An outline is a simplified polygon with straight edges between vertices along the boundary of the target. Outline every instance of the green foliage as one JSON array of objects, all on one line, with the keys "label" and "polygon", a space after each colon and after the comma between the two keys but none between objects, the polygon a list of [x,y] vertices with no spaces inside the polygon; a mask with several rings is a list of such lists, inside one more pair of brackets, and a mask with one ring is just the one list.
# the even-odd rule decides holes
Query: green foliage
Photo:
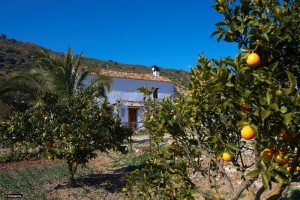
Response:
[{"label": "green foliage", "polygon": [[36,45],[32,43],[26,43],[18,41],[13,39],[9,39],[5,36],[0,38],[0,73],[2,70],[8,73],[12,72],[12,71],[28,69],[29,67],[33,67],[36,64],[37,58],[41,56],[41,49],[46,50],[45,48]]},{"label": "green foliage", "polygon": [[185,162],[177,161],[175,165],[173,156],[166,150],[165,153],[160,154],[150,157],[146,162],[146,166],[142,169],[138,169],[134,171],[128,176],[126,176],[126,187],[122,189],[124,194],[127,199],[194,199],[192,195],[195,191],[195,187],[188,177],[188,167]]},{"label": "green foliage", "polygon": [[125,127],[121,127],[120,121],[113,113],[113,107],[107,103],[105,99],[99,104],[97,97],[92,95],[89,91],[86,91],[72,96],[72,97],[59,99],[56,95],[48,93],[35,105],[33,112],[27,112],[24,114],[18,114],[13,118],[7,122],[1,124],[1,135],[3,143],[3,148],[8,148],[19,143],[30,143],[33,147],[38,148],[42,154],[50,159],[58,158],[66,160],[69,166],[71,183],[75,182],[74,177],[78,165],[84,166],[90,159],[96,157],[96,150],[105,151],[111,149],[118,150],[122,152],[126,152],[126,148],[121,143],[132,134],[131,130]]},{"label": "green foliage", "polygon": [[[153,138],[155,147],[161,152],[160,143],[165,133],[169,133],[173,139],[172,147],[168,151],[174,158],[176,167],[178,161],[183,162],[187,167],[187,175],[198,172],[208,177],[215,199],[220,197],[215,185],[218,174],[226,181],[231,191],[231,199],[238,199],[244,190],[248,189],[260,177],[264,187],[268,189],[277,184],[279,189],[269,195],[270,199],[282,196],[291,182],[299,179],[300,174],[295,169],[299,163],[300,151],[300,132],[299,128],[300,120],[299,59],[299,42],[299,1],[272,1],[250,0],[243,1],[225,0],[217,0],[214,7],[220,13],[224,15],[224,21],[216,24],[217,30],[213,35],[217,34],[219,42],[222,38],[228,42],[237,42],[243,52],[237,54],[235,58],[226,58],[218,60],[205,58],[201,53],[197,65],[191,72],[191,77],[186,96],[174,100],[166,99],[159,105],[146,98],[148,107],[144,124]],[[239,178],[244,182],[239,186],[234,187],[231,178],[225,170],[222,160],[218,159],[225,151],[233,156],[232,165],[239,173]],[[137,185],[131,186],[130,195],[136,195],[144,189],[158,195],[161,188],[150,190],[149,183],[145,180],[157,174],[144,172],[144,178],[140,173]],[[260,55],[262,62],[258,67],[250,67],[246,62],[246,58],[252,51]],[[256,132],[254,137],[250,142],[242,139],[240,131],[244,125],[248,125]],[[259,155],[267,146],[274,149],[270,158]],[[159,159],[158,165],[165,163],[163,159]],[[167,176],[165,170],[161,176]],[[291,169],[288,173],[287,169],[288,165]],[[160,176],[154,178],[160,181]],[[283,131],[287,133],[283,137]],[[183,179],[185,183],[190,182]],[[172,181],[167,183],[172,185]],[[289,29],[294,31],[285,31]],[[148,170],[147,166],[144,170]]]},{"label": "green foliage", "polygon": [[[300,41],[300,19],[299,15],[300,9],[300,3],[296,0],[287,0],[281,1],[277,0],[271,1],[254,0],[238,1],[227,1],[216,1],[214,8],[218,12],[224,16],[224,21],[216,24],[217,29],[212,35],[217,35],[218,41],[223,39],[227,42],[234,42],[238,43],[239,48],[245,52],[249,52],[254,51],[259,53],[262,59],[262,65],[266,67],[276,63],[278,66],[275,70],[278,75],[286,70],[290,71],[296,77],[299,89],[300,68],[299,65],[299,60],[300,51],[299,47]],[[287,81],[286,75],[282,74],[283,75],[277,78],[281,81]]]},{"label": "green foliage", "polygon": [[0,159],[0,163],[7,162],[18,161],[23,160],[29,158],[31,153],[35,152],[36,143],[34,139],[39,135],[34,135],[34,129],[32,123],[29,121],[30,117],[30,112],[27,111],[23,113],[16,113],[11,119],[4,122],[1,122],[0,127],[0,152],[1,150]]},{"label": "green foliage", "polygon": [[81,63],[83,58],[82,54],[75,59],[71,47],[68,51],[63,61],[45,53],[44,57],[39,62],[39,67],[32,68],[28,71],[17,71],[8,75],[7,79],[1,84],[0,95],[11,93],[16,93],[16,91],[24,93],[28,93],[38,98],[42,95],[48,92],[54,93],[62,96],[67,97],[71,96],[77,92],[87,88],[97,90],[100,97],[105,95],[104,87],[106,86],[110,90],[112,82],[110,78],[106,76],[102,75],[87,85],[84,85],[84,81],[89,73],[89,71],[84,68]]},{"label": "green foliage", "polygon": [[142,152],[142,153],[137,155],[132,153],[124,154],[114,161],[114,162],[113,166],[115,167],[117,166],[126,167],[129,169],[134,169],[139,168],[145,165],[146,161],[152,156],[151,155],[149,152]]},{"label": "green foliage", "polygon": [[40,135],[40,140],[42,144],[42,151],[50,158],[57,158],[66,160],[69,165],[69,169],[71,174],[71,182],[74,182],[74,176],[78,165],[85,165],[89,159],[94,158],[96,155],[95,150],[105,151],[112,149],[123,152],[127,149],[121,143],[132,134],[131,130],[121,126],[119,119],[113,115],[113,107],[104,100],[100,105],[96,98],[88,93],[79,94],[81,95],[74,95],[71,97],[57,101],[57,98],[48,95],[43,98],[41,102],[36,105],[33,117],[34,124],[36,125]]},{"label": "green foliage", "polygon": [[39,148],[40,152],[50,159],[58,158],[66,160],[69,168],[70,176],[70,182],[75,185],[75,180],[74,176],[77,170],[78,165],[84,166],[90,159],[96,156],[96,150],[105,151],[112,149],[123,152],[127,149],[121,143],[132,134],[131,130],[125,127],[121,127],[120,120],[113,113],[113,107],[106,102],[105,93],[105,86],[110,90],[111,83],[111,79],[105,76],[100,76],[86,85],[82,84],[88,73],[81,65],[82,54],[74,62],[72,50],[70,48],[63,61],[55,59],[49,56],[42,60],[43,67],[33,68],[28,72],[16,72],[9,75],[7,80],[2,83],[0,92],[4,93],[18,91],[35,95],[38,100],[30,111],[25,111],[25,113],[18,113],[10,121],[0,124],[1,136],[3,139],[3,148],[12,148],[18,143],[31,144],[35,148]]}]

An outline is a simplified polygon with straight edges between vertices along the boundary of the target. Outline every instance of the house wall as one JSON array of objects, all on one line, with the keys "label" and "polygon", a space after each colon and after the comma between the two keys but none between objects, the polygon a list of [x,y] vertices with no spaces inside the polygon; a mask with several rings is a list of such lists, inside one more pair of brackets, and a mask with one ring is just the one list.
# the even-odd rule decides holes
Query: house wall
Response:
[{"label": "house wall", "polygon": [[150,89],[153,87],[155,87],[159,88],[158,93],[158,101],[161,101],[164,97],[171,96],[173,93],[173,83],[165,82],[152,81],[138,80],[129,79],[117,78],[113,78],[113,84],[112,91],[107,95],[110,103],[115,103],[119,100],[121,99],[125,101],[129,101],[142,102],[144,97],[143,93],[137,92],[137,88],[145,86]]},{"label": "house wall", "polygon": [[[173,83],[165,82],[149,81],[141,80],[137,80],[118,78],[113,78],[113,84],[112,91],[107,95],[110,103],[115,103],[121,99],[125,102],[142,102],[144,97],[144,94],[137,91],[137,88],[145,86],[150,89],[154,87],[160,88],[158,90],[158,102],[161,102],[164,97],[169,97],[173,95]],[[126,104],[124,104],[120,106],[119,115],[120,118],[122,123],[128,123],[129,119],[128,118],[128,108]],[[138,129],[142,127],[144,118],[143,114],[144,110],[144,107],[142,107],[137,110],[137,127]]]},{"label": "house wall", "polygon": [[[119,78],[112,78],[113,82],[112,91],[107,94],[108,100],[111,104],[114,104],[121,100],[124,102],[120,107],[118,112],[122,123],[128,123],[129,119],[128,118],[128,108],[129,102],[138,102],[142,104],[144,96],[144,94],[137,91],[137,88],[145,86],[150,89],[153,87],[159,88],[158,91],[158,102],[161,102],[164,97],[172,97],[174,88],[173,87],[173,83],[167,82],[150,81],[142,80],[138,80]],[[137,111],[137,128],[141,128],[143,125],[144,115],[143,117],[144,107],[140,107]],[[96,77],[90,76],[87,81],[91,80]]]},{"label": "house wall", "polygon": [[125,105],[121,105],[120,107],[119,116],[121,120],[121,123],[127,123],[129,121],[128,116],[129,115],[127,107]]},{"label": "house wall", "polygon": [[144,117],[143,112],[144,114],[144,108],[140,108],[138,111],[138,118],[137,116],[138,120],[137,118],[138,125],[137,123],[137,128],[141,128],[143,125]]}]

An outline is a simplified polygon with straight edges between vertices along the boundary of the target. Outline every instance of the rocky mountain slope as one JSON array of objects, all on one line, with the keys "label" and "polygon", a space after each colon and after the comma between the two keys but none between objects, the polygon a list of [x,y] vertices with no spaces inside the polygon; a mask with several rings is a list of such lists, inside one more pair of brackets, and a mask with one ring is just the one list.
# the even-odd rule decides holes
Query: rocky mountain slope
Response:
[{"label": "rocky mountain slope", "polygon": [[[10,39],[3,33],[0,37],[0,78],[11,72],[17,70],[25,70],[30,68],[36,66],[37,60],[43,56],[42,51],[54,54],[63,57],[63,53],[58,53],[46,48],[30,42],[26,42],[18,41],[14,39]],[[142,73],[152,73],[151,68],[141,65],[137,65],[125,64],[121,63],[111,60],[101,60],[90,58],[84,58],[82,63],[92,69],[103,68],[107,68],[115,70],[129,71],[133,72]],[[184,86],[188,82],[189,78],[188,72],[182,70],[170,69],[165,69],[161,68],[161,75],[169,78],[174,81],[175,89],[177,93],[184,93]]]}]

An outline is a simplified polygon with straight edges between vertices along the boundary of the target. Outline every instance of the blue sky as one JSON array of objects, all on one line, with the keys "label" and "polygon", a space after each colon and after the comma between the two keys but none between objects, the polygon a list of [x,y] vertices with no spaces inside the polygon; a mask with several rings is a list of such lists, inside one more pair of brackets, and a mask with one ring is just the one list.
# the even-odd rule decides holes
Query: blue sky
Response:
[{"label": "blue sky", "polygon": [[66,0],[0,0],[1,5],[0,20],[0,34],[6,34],[8,38],[12,38],[26,42],[32,42],[58,52],[66,52],[70,45],[78,55],[82,50],[85,57],[107,60],[111,60],[122,63],[137,64],[148,66],[157,65],[164,68],[175,68],[189,71],[189,66],[195,66],[199,55],[202,51],[208,58],[233,57],[238,51],[237,45],[222,42],[218,43],[216,37],[210,38],[210,34],[216,30],[214,24],[222,20],[223,16],[217,13],[212,7],[214,0],[74,0],[70,1]]}]

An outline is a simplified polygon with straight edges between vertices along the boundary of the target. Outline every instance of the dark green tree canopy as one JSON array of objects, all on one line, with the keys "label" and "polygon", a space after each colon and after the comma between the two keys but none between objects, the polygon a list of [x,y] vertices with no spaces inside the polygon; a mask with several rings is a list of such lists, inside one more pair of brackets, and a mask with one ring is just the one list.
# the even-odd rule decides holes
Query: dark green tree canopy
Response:
[{"label": "dark green tree canopy", "polygon": [[228,1],[222,0],[217,0],[214,6],[217,12],[218,12],[224,16],[224,20],[216,24],[216,30],[211,36],[217,35],[218,41],[223,40],[227,42],[236,42],[241,50],[245,52],[254,51],[260,55],[262,62],[261,66],[268,66],[274,63],[279,63],[274,73],[277,73],[281,81],[287,84],[288,77],[282,73],[287,70],[294,74],[296,78],[298,87],[299,89],[300,69],[300,2],[297,0],[274,0],[270,1],[264,0],[232,0]]}]

